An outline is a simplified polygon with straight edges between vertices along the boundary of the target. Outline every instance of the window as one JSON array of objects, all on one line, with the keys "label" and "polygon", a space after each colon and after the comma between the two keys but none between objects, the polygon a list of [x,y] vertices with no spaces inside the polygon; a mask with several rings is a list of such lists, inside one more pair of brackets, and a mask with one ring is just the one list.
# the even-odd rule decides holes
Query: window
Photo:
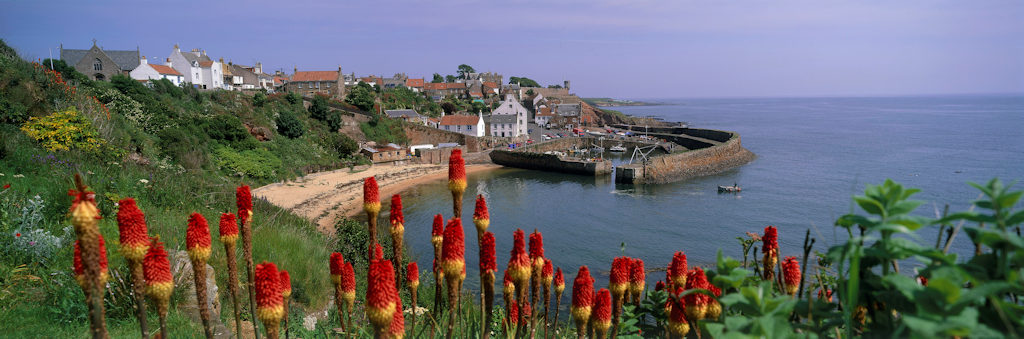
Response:
[{"label": "window", "polygon": [[472,127],[470,124],[468,127],[467,125],[467,130],[472,131]]},{"label": "window", "polygon": [[320,82],[316,82],[316,88],[319,89],[320,87]]},{"label": "window", "polygon": [[331,83],[330,82],[326,82],[326,84],[325,82],[326,88],[330,88],[331,87]]},{"label": "window", "polygon": [[98,58],[97,57],[94,61],[94,70],[97,71],[101,71],[102,69],[102,61]]},{"label": "window", "polygon": [[302,82],[298,82],[298,88],[301,89],[303,88]]}]

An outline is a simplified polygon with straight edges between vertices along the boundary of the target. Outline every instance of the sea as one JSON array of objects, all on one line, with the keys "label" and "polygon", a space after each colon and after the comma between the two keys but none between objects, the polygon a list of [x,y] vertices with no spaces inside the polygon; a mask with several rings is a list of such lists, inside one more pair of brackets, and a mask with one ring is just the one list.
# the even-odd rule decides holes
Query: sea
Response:
[{"label": "sea", "polygon": [[[925,202],[914,213],[933,218],[948,205],[950,212],[965,211],[980,194],[967,183],[984,183],[995,177],[1024,190],[1024,133],[1024,95],[974,95],[962,96],[692,99],[645,99],[658,105],[613,108],[634,116],[653,116],[669,121],[684,121],[695,127],[739,132],[744,146],[758,156],[752,163],[713,175],[666,184],[650,185],[616,184],[611,177],[595,177],[506,168],[469,175],[462,216],[466,235],[467,288],[478,288],[478,251],[472,217],[475,195],[486,196],[491,220],[489,229],[497,237],[498,286],[511,253],[514,229],[542,232],[546,257],[563,270],[569,286],[579,266],[588,265],[600,286],[605,286],[613,257],[622,255],[643,259],[648,270],[667,267],[675,251],[684,251],[691,265],[714,266],[717,254],[743,260],[741,240],[749,232],[761,233],[768,224],[778,228],[781,255],[802,257],[806,232],[814,239],[814,251],[823,252],[848,238],[844,229],[833,226],[836,219],[849,212],[862,213],[851,200],[868,186],[891,179],[907,187],[922,189],[913,198]],[[419,185],[403,193],[406,245],[422,269],[429,270],[433,258],[430,236],[433,216],[440,213],[447,219],[452,217],[452,203],[446,180]],[[922,244],[935,245],[938,227],[926,227],[911,237]],[[956,237],[951,251],[965,255],[974,248],[962,232]],[[719,194],[716,186],[737,184],[743,188],[741,193]],[[648,284],[664,277],[664,273],[648,273]],[[617,163],[629,161],[629,154],[613,160]]]}]

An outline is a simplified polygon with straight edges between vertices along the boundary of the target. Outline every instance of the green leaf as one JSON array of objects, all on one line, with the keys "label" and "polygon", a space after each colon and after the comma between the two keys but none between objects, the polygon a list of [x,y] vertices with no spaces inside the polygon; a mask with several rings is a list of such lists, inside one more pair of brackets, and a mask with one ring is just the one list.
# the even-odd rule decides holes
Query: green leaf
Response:
[{"label": "green leaf", "polygon": [[882,279],[888,289],[889,288],[896,290],[907,298],[913,300],[917,292],[924,289],[924,287],[918,284],[915,279],[905,276],[897,274],[890,274],[882,278]]},{"label": "green leaf", "polygon": [[1024,192],[1024,191],[1013,192],[1004,194],[993,200],[997,203],[999,207],[1004,209],[1013,207],[1019,200]]},{"label": "green leaf", "polygon": [[914,200],[898,201],[889,209],[889,215],[893,215],[904,214],[908,213],[914,210],[921,205],[923,201]]},{"label": "green leaf", "polygon": [[881,203],[874,199],[864,196],[855,196],[854,199],[855,201],[862,209],[871,214],[883,216],[885,212],[883,207]]},{"label": "green leaf", "polygon": [[1007,227],[1012,226],[1019,224],[1024,223],[1024,209],[1013,214],[1009,217],[1007,218],[1006,223]]}]

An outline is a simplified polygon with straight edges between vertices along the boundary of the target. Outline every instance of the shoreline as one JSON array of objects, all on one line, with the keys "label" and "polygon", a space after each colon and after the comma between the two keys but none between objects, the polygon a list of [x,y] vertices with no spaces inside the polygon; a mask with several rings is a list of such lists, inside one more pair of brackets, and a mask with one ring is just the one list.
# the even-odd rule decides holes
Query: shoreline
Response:
[{"label": "shoreline", "polygon": [[[446,179],[448,170],[448,165],[422,164],[410,165],[382,165],[370,166],[361,170],[338,169],[333,171],[314,173],[292,181],[272,183],[252,190],[254,197],[262,198],[275,205],[288,210],[316,224],[317,230],[326,235],[334,234],[333,224],[341,217],[351,217],[362,213],[362,191],[363,179],[369,176],[376,176],[382,203],[386,203],[392,194],[399,194],[422,183]],[[504,167],[496,164],[466,164],[466,174],[493,170]]]}]

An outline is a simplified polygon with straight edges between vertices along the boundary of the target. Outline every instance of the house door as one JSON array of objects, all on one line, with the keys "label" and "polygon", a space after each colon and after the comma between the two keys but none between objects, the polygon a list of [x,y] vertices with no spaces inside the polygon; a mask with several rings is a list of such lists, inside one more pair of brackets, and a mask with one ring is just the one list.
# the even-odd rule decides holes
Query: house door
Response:
[{"label": "house door", "polygon": [[104,75],[100,73],[96,73],[94,76],[95,80],[98,81],[105,81],[105,77]]}]

